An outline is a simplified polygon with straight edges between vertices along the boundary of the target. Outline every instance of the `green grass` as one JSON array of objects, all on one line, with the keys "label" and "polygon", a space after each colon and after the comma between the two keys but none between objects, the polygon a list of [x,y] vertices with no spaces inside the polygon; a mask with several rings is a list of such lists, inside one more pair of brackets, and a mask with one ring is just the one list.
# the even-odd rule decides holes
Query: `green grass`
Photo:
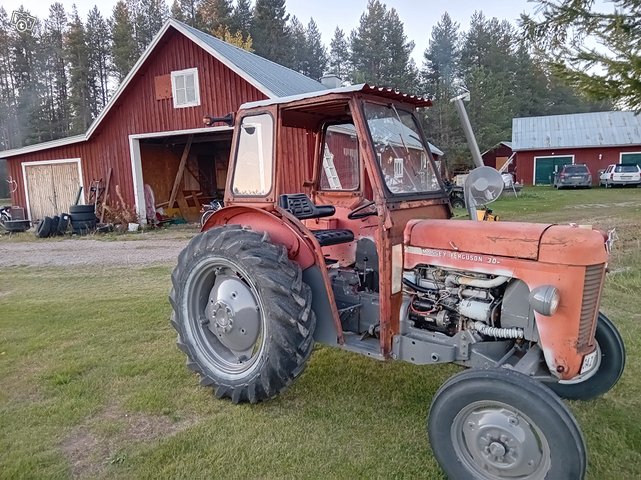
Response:
[{"label": "green grass", "polygon": [[[175,334],[168,322],[169,267],[150,267],[135,269],[40,269],[19,267],[4,269],[0,277],[0,468],[0,478],[215,478],[243,479],[308,478],[443,478],[426,442],[425,421],[430,402],[439,385],[459,368],[450,365],[428,368],[399,363],[384,363],[326,347],[317,347],[305,373],[279,398],[262,404],[234,406],[230,402],[217,400],[184,368],[184,355],[175,348]],[[641,286],[641,248],[636,237],[641,229],[641,189],[562,191],[529,188],[520,199],[503,199],[493,205],[496,213],[512,220],[592,223],[603,228],[616,227],[621,238],[612,260],[617,273],[608,278],[603,308],[621,330],[628,350],[627,369],[619,384],[602,398],[588,403],[570,402],[570,406],[582,426],[589,449],[589,479],[641,479],[641,429],[635,415],[641,411],[641,325],[637,299]]]}]

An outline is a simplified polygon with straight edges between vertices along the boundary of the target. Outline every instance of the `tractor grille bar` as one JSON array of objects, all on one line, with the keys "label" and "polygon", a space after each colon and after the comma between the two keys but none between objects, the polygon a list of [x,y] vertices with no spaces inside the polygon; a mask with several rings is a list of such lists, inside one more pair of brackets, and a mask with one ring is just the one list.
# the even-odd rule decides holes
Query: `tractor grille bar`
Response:
[{"label": "tractor grille bar", "polygon": [[583,297],[577,345],[577,350],[581,351],[586,348],[591,344],[596,324],[597,311],[599,302],[601,289],[603,281],[605,266],[601,264],[589,266],[586,269],[583,293]]}]

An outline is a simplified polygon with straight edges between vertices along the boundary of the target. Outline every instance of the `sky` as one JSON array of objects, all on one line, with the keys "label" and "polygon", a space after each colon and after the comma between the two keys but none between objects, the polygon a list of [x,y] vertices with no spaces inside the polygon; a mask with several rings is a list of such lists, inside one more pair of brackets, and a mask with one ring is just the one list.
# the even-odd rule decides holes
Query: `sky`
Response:
[{"label": "sky", "polygon": [[[432,28],[444,13],[448,12],[453,19],[463,30],[467,29],[471,15],[476,10],[482,10],[486,17],[510,20],[514,25],[522,12],[533,13],[537,5],[526,0],[488,0],[481,2],[477,0],[382,0],[390,8],[395,8],[404,24],[407,37],[415,42],[415,48],[412,55],[419,67],[422,63],[423,53],[427,48]],[[311,16],[316,21],[323,37],[323,41],[328,47],[334,32],[337,25],[347,34],[358,26],[360,17],[366,9],[367,0],[324,0],[320,1],[298,0],[286,0],[287,13],[294,15],[306,26]],[[22,5],[32,13],[41,18],[48,16],[49,5],[54,2],[46,0],[0,0],[1,4],[10,16],[12,11]],[[60,0],[69,13],[74,2],[81,16],[85,18],[88,11],[97,4],[104,16],[110,16],[117,0]],[[166,1],[171,5],[171,0]]]}]

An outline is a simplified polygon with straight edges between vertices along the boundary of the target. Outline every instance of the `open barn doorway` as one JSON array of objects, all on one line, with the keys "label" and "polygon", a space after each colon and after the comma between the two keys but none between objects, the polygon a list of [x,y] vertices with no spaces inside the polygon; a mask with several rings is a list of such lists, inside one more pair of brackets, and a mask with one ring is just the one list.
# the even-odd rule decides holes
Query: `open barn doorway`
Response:
[{"label": "open barn doorway", "polygon": [[136,187],[138,214],[149,222],[157,216],[180,218],[188,222],[199,221],[201,204],[223,199],[232,137],[232,129],[218,129],[204,132],[135,138],[140,167],[141,181]]}]

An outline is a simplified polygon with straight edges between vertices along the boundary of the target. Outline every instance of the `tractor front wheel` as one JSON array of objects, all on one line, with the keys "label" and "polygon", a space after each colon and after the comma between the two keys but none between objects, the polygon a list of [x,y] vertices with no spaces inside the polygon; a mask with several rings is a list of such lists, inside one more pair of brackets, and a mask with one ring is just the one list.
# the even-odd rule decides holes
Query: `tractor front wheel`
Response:
[{"label": "tractor front wheel", "polygon": [[583,438],[576,421],[566,406],[551,390],[525,375],[511,370],[503,369],[478,370],[473,368],[451,377],[439,390],[433,399],[428,421],[428,435],[434,455],[449,478],[487,480],[523,478],[538,479],[583,479],[586,469],[586,450]]},{"label": "tractor front wheel", "polygon": [[267,234],[263,234],[235,226],[225,226],[211,229],[194,237],[180,255],[172,276],[173,287],[170,296],[173,311],[171,322],[178,333],[177,345],[187,356],[187,366],[201,376],[201,384],[213,387],[217,398],[230,398],[234,403],[247,402],[255,403],[275,396],[291,383],[303,370],[312,351],[315,317],[311,307],[311,291],[303,281],[300,267],[288,259],[286,248],[271,243]]},{"label": "tractor front wheel", "polygon": [[598,397],[613,388],[620,378],[624,370],[626,357],[625,348],[622,338],[616,327],[604,314],[600,312],[598,318],[595,336],[597,351],[597,358],[595,367],[590,371],[571,380],[551,383],[546,383],[556,394],[563,398],[575,400],[588,400]]}]

